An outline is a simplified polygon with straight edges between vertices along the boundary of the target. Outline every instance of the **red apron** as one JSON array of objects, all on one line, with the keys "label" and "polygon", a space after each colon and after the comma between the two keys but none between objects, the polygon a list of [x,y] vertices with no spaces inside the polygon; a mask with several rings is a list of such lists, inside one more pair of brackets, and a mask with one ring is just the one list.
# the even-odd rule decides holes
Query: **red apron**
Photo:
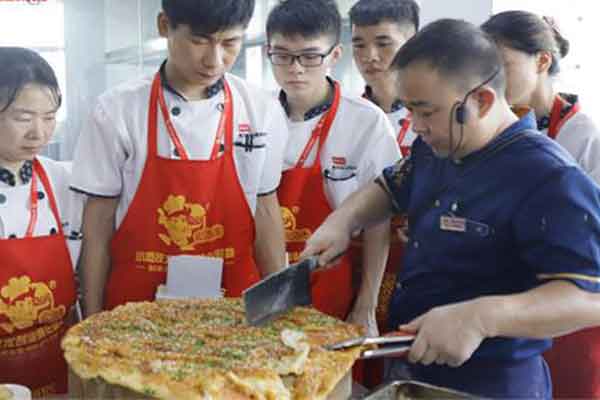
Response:
[{"label": "red apron", "polygon": [[[600,398],[600,328],[591,328],[554,339],[553,347],[543,355],[549,365],[553,384],[553,393],[555,398]],[[555,140],[563,125],[580,110],[580,106],[577,102],[566,115],[561,118],[560,113],[565,101],[557,95],[550,116],[550,125],[548,131],[548,136]]]},{"label": "red apron", "polygon": [[[337,113],[340,101],[340,90],[339,85],[336,81],[334,92],[334,97],[332,105],[328,112],[323,115],[313,131],[311,137],[295,167],[282,173],[281,185],[278,190],[278,197],[282,210],[286,239],[286,250],[290,257],[290,262],[296,262],[300,253],[304,248],[306,241],[310,236],[323,222],[328,215],[333,211],[324,192],[324,184],[321,166],[321,152]],[[313,273],[311,280],[313,303],[318,310],[344,320],[349,313],[353,300],[351,265],[348,255],[344,255],[336,266],[328,270]],[[304,166],[306,160],[318,141],[317,154],[313,165],[309,167]]]},{"label": "red apron", "polygon": [[[224,259],[222,285],[226,296],[237,297],[249,286],[259,281],[260,276],[253,257],[255,230],[254,220],[239,180],[234,161],[233,136],[233,101],[229,84],[224,85],[225,102],[210,160],[190,160],[169,117],[163,94],[160,76],[156,74],[152,86],[148,118],[148,154],[138,188],[125,217],[115,234],[111,244],[112,267],[106,288],[105,308],[110,309],[130,301],[154,301],[157,286],[165,282],[167,266],[167,256],[184,254],[217,257]],[[165,125],[181,159],[177,160],[160,157],[157,150],[157,122],[159,105]],[[223,137],[224,141],[223,152],[219,154]]]},{"label": "red apron", "polygon": [[[0,268],[0,382],[21,384],[30,388],[36,398],[67,393],[68,369],[59,343],[68,327],[67,318],[76,298],[73,269],[70,256],[68,251],[56,202],[48,177],[39,161],[34,158],[30,200],[30,220],[25,238],[0,240],[0,254],[2,254],[2,268]],[[33,236],[37,219],[38,194],[37,189],[38,178],[44,188],[58,228],[57,234],[46,236]]]}]

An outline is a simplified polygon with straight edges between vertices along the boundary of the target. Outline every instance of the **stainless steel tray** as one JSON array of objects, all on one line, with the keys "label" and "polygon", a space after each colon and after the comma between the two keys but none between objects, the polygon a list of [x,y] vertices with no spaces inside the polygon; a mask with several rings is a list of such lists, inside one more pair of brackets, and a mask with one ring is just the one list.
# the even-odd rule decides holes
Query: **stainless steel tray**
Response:
[{"label": "stainless steel tray", "polygon": [[366,400],[399,400],[422,399],[479,399],[474,396],[452,390],[434,386],[415,381],[394,381],[376,390],[372,393],[361,399]]}]

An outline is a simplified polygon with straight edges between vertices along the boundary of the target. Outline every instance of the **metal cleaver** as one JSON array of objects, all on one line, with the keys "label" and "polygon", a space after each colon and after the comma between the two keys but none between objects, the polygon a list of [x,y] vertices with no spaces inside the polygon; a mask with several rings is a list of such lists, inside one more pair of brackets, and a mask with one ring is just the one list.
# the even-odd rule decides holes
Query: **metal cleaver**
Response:
[{"label": "metal cleaver", "polygon": [[310,277],[311,272],[315,270],[318,266],[318,257],[311,257],[292,265],[268,277],[247,289],[243,293],[245,308],[246,319],[249,325],[257,326],[265,323],[297,306],[304,306],[312,304]]}]

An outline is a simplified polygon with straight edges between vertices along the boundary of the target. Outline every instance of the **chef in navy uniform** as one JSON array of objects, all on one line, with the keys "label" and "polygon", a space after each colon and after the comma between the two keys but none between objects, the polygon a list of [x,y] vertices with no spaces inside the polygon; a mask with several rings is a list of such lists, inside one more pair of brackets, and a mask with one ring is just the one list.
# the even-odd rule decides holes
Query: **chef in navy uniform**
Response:
[{"label": "chef in navy uniform", "polygon": [[[418,333],[408,355],[411,378],[487,397],[551,399],[552,393],[549,371],[541,353],[552,345],[548,338],[599,324],[600,258],[600,190],[561,147],[538,132],[532,113],[520,119],[511,110],[505,96],[505,75],[500,54],[494,43],[477,27],[465,21],[446,19],[428,25],[401,48],[392,66],[400,72],[398,81],[401,100],[412,111],[414,128],[419,135],[413,146],[410,157],[384,170],[382,177],[356,194],[330,216],[308,242],[304,256],[320,253],[320,265],[326,265],[349,244],[352,230],[385,219],[392,213],[409,212],[409,241],[390,307],[390,325]],[[389,378],[394,378],[395,364],[389,371]]]},{"label": "chef in navy uniform", "polygon": [[[570,153],[580,166],[596,183],[600,184],[600,131],[590,117],[583,111],[577,95],[558,92],[554,84],[555,78],[559,71],[559,61],[568,54],[569,43],[561,34],[553,20],[522,11],[507,11],[491,17],[482,27],[488,33],[498,42],[507,70],[507,100],[516,107],[526,106],[535,110],[539,130],[562,146]],[[544,354],[551,370],[554,396],[558,398],[600,398],[600,328],[593,328],[556,338],[552,349]]]},{"label": "chef in navy uniform", "polygon": [[73,268],[77,247],[69,244],[70,221],[74,203],[69,189],[70,173],[66,165],[39,155],[54,134],[57,113],[61,103],[61,94],[55,74],[49,64],[38,54],[28,49],[13,47],[0,47],[0,154],[0,382],[24,385],[30,389],[34,397],[52,397],[65,395],[68,391],[68,368],[59,344],[64,334],[75,321],[74,305],[77,300]]}]

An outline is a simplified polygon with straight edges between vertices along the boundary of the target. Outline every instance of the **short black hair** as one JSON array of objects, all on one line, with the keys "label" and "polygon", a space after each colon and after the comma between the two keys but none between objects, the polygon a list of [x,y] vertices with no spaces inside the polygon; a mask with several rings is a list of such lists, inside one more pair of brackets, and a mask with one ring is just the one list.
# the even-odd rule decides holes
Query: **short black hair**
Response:
[{"label": "short black hair", "polygon": [[44,58],[34,51],[25,48],[17,47],[0,47],[0,112],[3,112],[10,107],[24,87],[29,84],[38,84],[49,88],[53,94],[58,108],[61,104],[62,99],[61,94],[56,76],[52,68]]},{"label": "short black hair", "polygon": [[560,71],[559,64],[559,60],[568,54],[570,45],[568,40],[563,37],[554,21],[549,18],[543,18],[533,13],[522,11],[506,11],[493,16],[482,25],[482,29],[500,44],[526,53],[530,55],[534,55],[540,51],[549,51],[552,55],[552,63],[549,69],[549,75],[555,75]]},{"label": "short black hair", "polygon": [[454,83],[462,89],[468,90],[495,75],[489,84],[493,87],[503,96],[506,86],[506,82],[502,59],[497,47],[492,39],[476,26],[464,20],[450,19],[441,19],[427,25],[413,37],[406,42],[396,55],[390,68],[400,70],[413,63],[424,62],[443,75],[452,78]]},{"label": "short black hair", "polygon": [[193,33],[198,34],[212,34],[221,31],[239,26],[246,28],[253,14],[256,0],[162,0],[162,9],[168,18],[172,28],[176,28],[179,25],[188,25]]},{"label": "short black hair", "polygon": [[268,40],[275,34],[281,34],[285,36],[291,36],[298,35],[305,38],[313,38],[322,35],[328,35],[332,40],[332,44],[336,44],[340,43],[342,20],[340,13],[335,1],[331,0],[285,0],[278,3],[270,12],[267,20],[266,29]]},{"label": "short black hair", "polygon": [[388,21],[398,24],[399,26],[410,25],[414,28],[415,32],[418,31],[420,23],[420,8],[415,0],[359,0],[349,11],[350,24],[358,26],[369,26]]}]

